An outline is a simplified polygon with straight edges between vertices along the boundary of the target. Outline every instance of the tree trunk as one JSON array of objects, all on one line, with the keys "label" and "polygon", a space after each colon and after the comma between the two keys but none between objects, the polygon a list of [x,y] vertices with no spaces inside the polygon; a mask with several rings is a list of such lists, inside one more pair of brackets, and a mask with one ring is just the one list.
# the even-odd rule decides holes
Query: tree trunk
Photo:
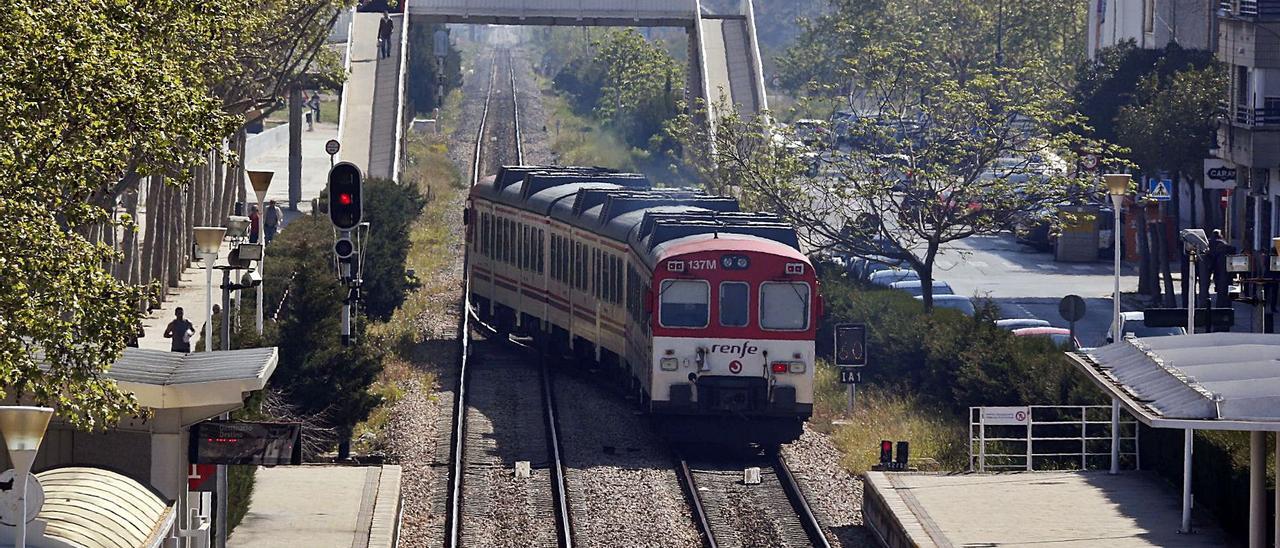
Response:
[{"label": "tree trunk", "polygon": [[[137,228],[126,229],[123,235],[123,270],[120,279],[129,284],[138,284],[138,269]],[[125,192],[124,199],[124,210],[136,224],[140,222],[137,215],[138,211],[138,188]]]},{"label": "tree trunk", "polygon": [[289,134],[288,183],[289,209],[297,212],[297,205],[301,198],[302,154],[301,149],[302,127],[302,105],[303,97],[301,85],[296,83],[290,87],[288,103],[289,113]]},{"label": "tree trunk", "polygon": [[164,225],[162,221],[164,210],[164,184],[162,175],[152,175],[147,200],[147,229],[144,247],[145,260],[143,265],[144,283],[150,284],[162,279],[163,247]]},{"label": "tree trunk", "polygon": [[180,277],[183,269],[182,260],[184,256],[182,245],[185,239],[184,219],[185,209],[182,197],[182,188],[170,185],[170,202],[171,208],[168,223],[170,227],[169,231],[167,271],[166,279],[169,287],[179,287]]},{"label": "tree trunk", "polygon": [[210,215],[225,215],[221,208],[223,203],[226,182],[223,177],[224,177],[226,158],[223,150],[220,149],[214,152],[214,160],[211,185],[211,191],[209,207],[210,209]]},{"label": "tree trunk", "polygon": [[1139,248],[1139,281],[1138,294],[1153,296],[1157,290],[1151,265],[1151,247],[1149,242],[1147,220],[1145,208],[1139,205],[1133,209],[1137,214],[1138,230],[1135,230]]},{"label": "tree trunk", "polygon": [[1162,222],[1156,226],[1158,233],[1158,252],[1159,262],[1163,276],[1164,282],[1164,297],[1163,302],[1166,307],[1172,307],[1176,306],[1176,294],[1170,264],[1168,251],[1169,247],[1168,235],[1165,222]]},{"label": "tree trunk", "polygon": [[926,255],[917,272],[921,281],[922,299],[926,313],[933,310],[933,294],[932,287],[933,277],[932,272],[939,245],[935,242],[929,242],[926,251]]}]

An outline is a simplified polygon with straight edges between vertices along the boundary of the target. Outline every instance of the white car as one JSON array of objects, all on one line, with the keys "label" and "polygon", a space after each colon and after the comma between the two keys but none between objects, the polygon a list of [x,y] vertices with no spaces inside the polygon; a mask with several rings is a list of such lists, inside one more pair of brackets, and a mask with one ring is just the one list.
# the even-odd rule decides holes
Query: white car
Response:
[{"label": "white car", "polygon": [[1011,331],[1018,329],[1042,327],[1052,327],[1051,323],[1045,320],[1029,318],[1015,318],[1011,319],[1001,319],[996,321],[995,324],[999,328]]},{"label": "white car", "polygon": [[872,272],[866,279],[871,285],[883,287],[890,287],[893,283],[906,280],[919,280],[919,276],[914,270],[908,269],[891,269]]},{"label": "white car", "polygon": [[[1143,311],[1130,311],[1121,313],[1121,323],[1123,336],[1131,335],[1138,338],[1181,335],[1187,334],[1185,327],[1149,327],[1144,324],[1145,316]],[[1107,331],[1105,340],[1109,343],[1113,342],[1114,325]]]},{"label": "white car", "polygon": [[[971,299],[968,297],[960,295],[937,295],[933,297],[933,305],[935,309],[949,309],[958,311],[967,316],[972,317],[976,315],[976,309]],[[916,296],[915,299],[923,302],[923,296]]]}]

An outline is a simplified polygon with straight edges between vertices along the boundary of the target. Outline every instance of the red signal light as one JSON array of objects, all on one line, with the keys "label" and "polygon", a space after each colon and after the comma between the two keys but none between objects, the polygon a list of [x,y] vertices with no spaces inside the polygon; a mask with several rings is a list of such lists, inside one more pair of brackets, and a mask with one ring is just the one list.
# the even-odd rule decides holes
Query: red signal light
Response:
[{"label": "red signal light", "polygon": [[349,193],[339,193],[337,198],[339,205],[351,205],[353,202],[353,196]]},{"label": "red signal light", "polygon": [[893,443],[888,440],[882,440],[880,443],[880,452],[879,459],[881,464],[889,464],[892,460]]},{"label": "red signal light", "polygon": [[776,374],[781,373],[787,373],[789,365],[785,362],[773,362],[771,365],[772,372]]}]

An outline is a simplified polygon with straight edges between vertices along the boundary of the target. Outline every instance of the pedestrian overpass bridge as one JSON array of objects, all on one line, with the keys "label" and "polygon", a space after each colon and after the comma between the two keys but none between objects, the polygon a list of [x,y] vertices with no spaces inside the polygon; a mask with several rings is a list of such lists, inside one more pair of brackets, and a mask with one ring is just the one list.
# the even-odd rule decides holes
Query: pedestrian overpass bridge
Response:
[{"label": "pedestrian overpass bridge", "polygon": [[689,41],[688,94],[691,98],[701,98],[709,105],[716,105],[722,96],[744,113],[759,113],[767,108],[760,54],[757,41],[751,0],[717,1],[714,8],[700,0],[408,0],[408,14],[416,21],[464,24],[528,25],[547,26],[602,26],[681,27],[686,29]]}]

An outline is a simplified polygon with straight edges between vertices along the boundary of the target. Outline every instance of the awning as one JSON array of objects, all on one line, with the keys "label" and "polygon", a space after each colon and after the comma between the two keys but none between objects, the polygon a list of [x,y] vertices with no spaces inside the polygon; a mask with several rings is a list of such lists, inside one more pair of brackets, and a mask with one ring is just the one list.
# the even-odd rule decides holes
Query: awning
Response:
[{"label": "awning", "polygon": [[118,383],[121,389],[134,393],[140,405],[155,409],[226,405],[240,405],[245,393],[263,389],[278,362],[278,353],[275,347],[249,349],[192,353],[183,353],[134,348],[127,348],[120,359],[112,366],[107,375]]},{"label": "awning", "polygon": [[43,531],[34,531],[39,537],[29,539],[32,544],[43,544],[41,540],[54,540],[75,546],[157,547],[162,545],[175,519],[174,508],[161,497],[143,485],[118,473],[92,467],[66,467],[52,469],[36,474],[44,491],[44,502],[37,516],[37,520],[43,521]]},{"label": "awning", "polygon": [[1098,386],[1117,399],[1143,422],[1153,427],[1251,431],[1280,431],[1280,334],[1226,333],[1208,333],[1191,335],[1128,339],[1082,353],[1067,353],[1072,359]]}]

